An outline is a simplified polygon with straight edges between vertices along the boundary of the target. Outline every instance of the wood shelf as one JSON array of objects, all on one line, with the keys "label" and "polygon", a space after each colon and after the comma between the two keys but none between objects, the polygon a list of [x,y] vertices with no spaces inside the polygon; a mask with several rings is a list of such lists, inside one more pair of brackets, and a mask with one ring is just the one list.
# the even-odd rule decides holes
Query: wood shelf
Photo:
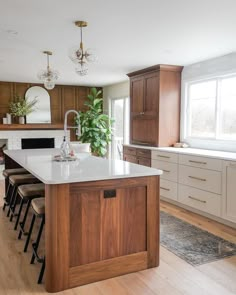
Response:
[{"label": "wood shelf", "polygon": [[57,124],[0,124],[0,130],[49,130],[47,129],[55,130],[59,130],[64,128],[63,124],[61,123]]}]

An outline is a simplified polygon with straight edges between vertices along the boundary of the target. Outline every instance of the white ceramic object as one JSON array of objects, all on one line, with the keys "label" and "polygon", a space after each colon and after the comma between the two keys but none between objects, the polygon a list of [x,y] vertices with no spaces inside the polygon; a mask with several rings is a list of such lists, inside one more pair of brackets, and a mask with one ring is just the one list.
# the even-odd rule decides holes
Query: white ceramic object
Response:
[{"label": "white ceramic object", "polygon": [[89,153],[91,152],[90,147],[90,143],[83,143],[76,141],[72,142],[74,141],[70,142],[70,144],[75,154],[80,153],[88,152]]},{"label": "white ceramic object", "polygon": [[25,124],[25,117],[21,116],[17,118],[19,118],[19,124]]}]

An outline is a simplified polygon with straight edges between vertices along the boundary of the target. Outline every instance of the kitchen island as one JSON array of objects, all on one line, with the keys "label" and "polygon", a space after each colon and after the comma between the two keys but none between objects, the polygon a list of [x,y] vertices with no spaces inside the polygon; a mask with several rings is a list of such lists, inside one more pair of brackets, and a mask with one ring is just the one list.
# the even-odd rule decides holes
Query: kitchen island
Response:
[{"label": "kitchen island", "polygon": [[159,176],[163,172],[159,170],[118,160],[111,160],[94,157],[87,154],[78,154],[78,160],[71,162],[59,162],[53,161],[53,157],[59,153],[59,149],[35,149],[31,150],[12,150],[5,151],[6,159],[6,168],[23,167],[45,184],[46,219],[45,230],[45,252],[46,258],[45,285],[47,292],[56,292],[105,279],[158,266],[159,262]]}]

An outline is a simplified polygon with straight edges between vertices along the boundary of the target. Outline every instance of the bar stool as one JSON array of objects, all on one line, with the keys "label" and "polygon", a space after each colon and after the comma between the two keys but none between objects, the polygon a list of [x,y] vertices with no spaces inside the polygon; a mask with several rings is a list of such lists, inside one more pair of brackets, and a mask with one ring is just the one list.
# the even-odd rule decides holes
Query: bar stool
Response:
[{"label": "bar stool", "polygon": [[37,262],[42,263],[41,269],[40,272],[38,279],[38,283],[39,285],[42,281],[43,276],[45,268],[45,256],[41,257],[39,257],[38,253],[38,249],[43,229],[45,222],[45,198],[36,198],[38,199],[33,199],[31,203],[31,206],[33,213],[28,236],[25,244],[24,251],[25,252],[27,251],[29,242],[31,238],[32,233],[36,217],[37,217],[41,218],[41,222],[37,236],[36,240],[32,243],[33,252],[30,263],[33,264],[36,258]]},{"label": "bar stool", "polygon": [[17,230],[18,225],[21,215],[21,214],[24,204],[26,204],[26,207],[23,219],[20,223],[20,231],[18,237],[18,239],[20,239],[22,234],[27,234],[24,232],[24,228],[28,213],[28,212],[32,199],[40,197],[44,197],[45,191],[45,185],[42,183],[38,183],[36,184],[32,184],[20,185],[18,188],[18,194],[21,198],[19,209],[17,214],[17,218],[15,224],[14,230]]},{"label": "bar stool", "polygon": [[9,209],[7,214],[8,218],[11,213],[10,220],[11,221],[12,221],[17,203],[18,190],[17,189],[19,185],[28,184],[39,183],[40,181],[34,176],[30,174],[24,174],[22,175],[13,175],[9,177],[9,182],[12,187],[12,191],[10,200],[9,205]]},{"label": "bar stool", "polygon": [[12,169],[4,169],[2,173],[5,179],[5,195],[4,200],[3,211],[5,211],[6,206],[10,205],[9,204],[9,201],[11,193],[11,189],[10,188],[12,187],[9,182],[9,177],[13,175],[29,174],[28,173],[28,171],[26,169],[22,168],[16,168]]}]

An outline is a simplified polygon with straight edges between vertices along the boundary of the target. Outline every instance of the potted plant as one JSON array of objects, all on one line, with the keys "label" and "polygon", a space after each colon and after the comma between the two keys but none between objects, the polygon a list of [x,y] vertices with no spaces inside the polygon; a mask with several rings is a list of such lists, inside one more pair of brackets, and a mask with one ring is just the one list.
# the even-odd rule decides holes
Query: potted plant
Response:
[{"label": "potted plant", "polygon": [[24,124],[25,122],[25,116],[29,114],[34,111],[34,106],[36,105],[37,101],[36,99],[32,100],[29,101],[27,97],[25,99],[18,95],[15,96],[16,101],[14,101],[10,102],[10,106],[9,106],[11,114],[16,117],[19,117],[19,124]]},{"label": "potted plant", "polygon": [[76,118],[76,124],[79,125],[80,123],[81,131],[81,135],[78,139],[83,143],[90,143],[91,151],[94,155],[103,157],[107,154],[108,145],[111,141],[112,131],[112,127],[113,119],[109,118],[109,116],[103,113],[103,98],[100,97],[101,91],[96,89],[97,88],[92,88],[88,96],[88,100],[84,103],[88,108],[88,110],[83,112],[79,112],[80,116],[79,118]]}]

